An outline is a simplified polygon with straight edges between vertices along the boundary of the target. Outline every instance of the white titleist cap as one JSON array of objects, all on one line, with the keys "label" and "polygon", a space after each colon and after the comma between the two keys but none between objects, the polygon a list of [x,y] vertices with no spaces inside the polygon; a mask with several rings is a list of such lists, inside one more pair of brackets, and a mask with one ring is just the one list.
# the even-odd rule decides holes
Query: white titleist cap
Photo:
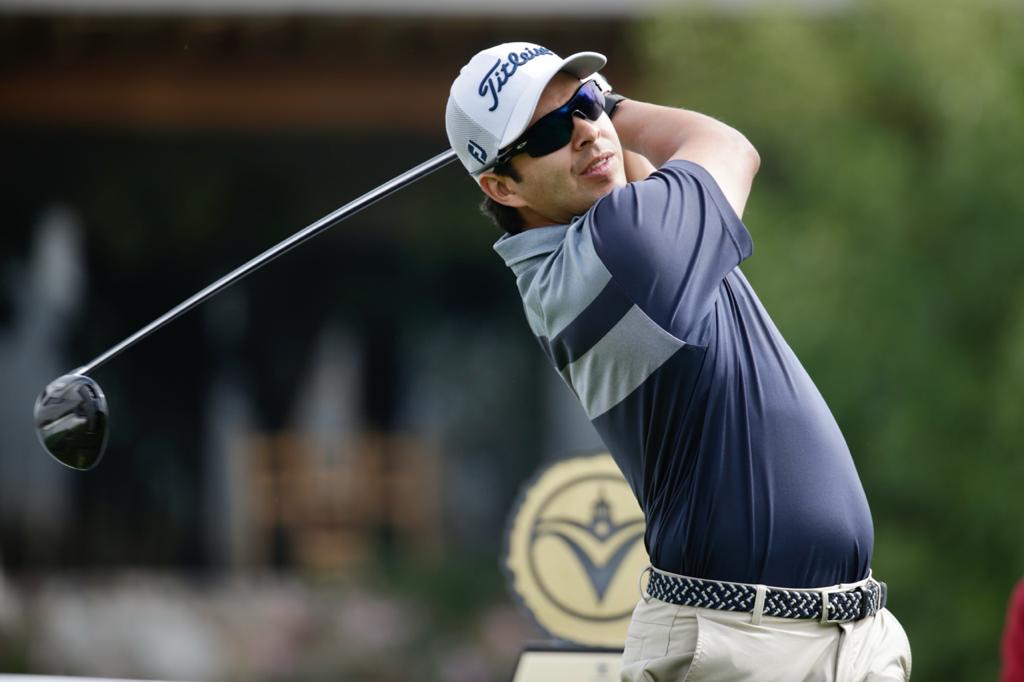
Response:
[{"label": "white titleist cap", "polygon": [[581,79],[588,77],[603,67],[607,61],[604,55],[593,52],[580,52],[563,59],[546,48],[530,43],[516,42],[502,44],[479,52],[462,69],[452,85],[446,111],[446,129],[450,143],[465,167],[474,176],[492,166],[499,150],[516,140],[525,130],[534,113],[543,90],[556,72],[565,71]]}]

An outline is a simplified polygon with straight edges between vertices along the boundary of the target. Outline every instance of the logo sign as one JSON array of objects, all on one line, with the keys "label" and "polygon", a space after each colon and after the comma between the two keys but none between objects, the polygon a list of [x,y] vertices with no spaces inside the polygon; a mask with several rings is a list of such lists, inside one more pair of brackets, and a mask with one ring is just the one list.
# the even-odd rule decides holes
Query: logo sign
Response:
[{"label": "logo sign", "polygon": [[644,529],[643,515],[630,489],[609,453],[562,460],[542,470],[523,490],[519,504],[511,517],[506,542],[505,569],[513,592],[548,635],[580,645],[594,647],[622,647],[633,608],[639,599],[638,577],[649,562],[643,543]]}]

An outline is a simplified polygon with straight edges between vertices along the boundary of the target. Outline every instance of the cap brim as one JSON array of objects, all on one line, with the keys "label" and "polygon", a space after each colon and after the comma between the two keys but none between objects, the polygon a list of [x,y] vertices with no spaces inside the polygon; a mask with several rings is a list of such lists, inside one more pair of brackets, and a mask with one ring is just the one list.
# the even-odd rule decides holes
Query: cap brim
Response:
[{"label": "cap brim", "polygon": [[604,55],[594,52],[580,52],[572,55],[551,66],[546,77],[538,78],[528,91],[524,92],[516,103],[498,147],[503,148],[517,139],[525,130],[534,114],[541,95],[548,83],[557,73],[565,71],[582,80],[592,75],[605,66],[607,60]]},{"label": "cap brim", "polygon": [[558,71],[566,71],[582,79],[594,74],[606,65],[607,61],[606,57],[600,53],[592,52],[581,52],[572,55],[565,59]]}]

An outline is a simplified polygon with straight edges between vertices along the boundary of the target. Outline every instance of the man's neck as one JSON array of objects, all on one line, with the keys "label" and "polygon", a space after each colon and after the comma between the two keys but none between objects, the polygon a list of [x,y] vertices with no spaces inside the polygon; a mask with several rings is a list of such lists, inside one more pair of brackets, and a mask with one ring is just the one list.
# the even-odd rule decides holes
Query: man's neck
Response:
[{"label": "man's neck", "polygon": [[523,231],[543,227],[547,227],[565,224],[572,220],[561,220],[543,215],[528,207],[522,207],[518,209],[524,221]]}]

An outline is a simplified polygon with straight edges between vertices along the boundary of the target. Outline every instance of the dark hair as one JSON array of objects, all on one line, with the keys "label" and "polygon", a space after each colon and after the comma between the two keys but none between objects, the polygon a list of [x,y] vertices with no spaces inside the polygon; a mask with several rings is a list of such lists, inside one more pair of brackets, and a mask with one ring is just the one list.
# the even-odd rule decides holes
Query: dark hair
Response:
[{"label": "dark hair", "polygon": [[[518,234],[524,229],[524,221],[517,208],[503,205],[485,195],[479,206],[480,212],[491,219],[498,228],[509,234]],[[521,181],[521,176],[512,166],[509,160],[495,166],[491,170],[497,175],[507,177],[516,182]]]}]

